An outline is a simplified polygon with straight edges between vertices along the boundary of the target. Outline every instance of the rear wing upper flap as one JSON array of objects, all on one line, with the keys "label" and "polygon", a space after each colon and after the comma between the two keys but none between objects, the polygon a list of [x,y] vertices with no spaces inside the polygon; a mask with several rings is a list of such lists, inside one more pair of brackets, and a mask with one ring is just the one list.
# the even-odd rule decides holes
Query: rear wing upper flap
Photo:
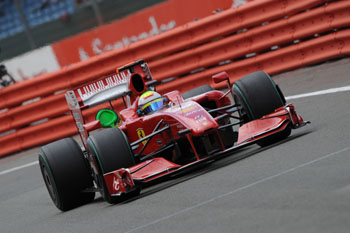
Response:
[{"label": "rear wing upper flap", "polygon": [[142,93],[146,90],[148,85],[154,85],[150,71],[148,65],[143,60],[139,60],[122,67],[117,69],[117,72],[110,75],[89,83],[67,92],[66,95],[66,99],[70,109],[74,109],[95,106],[107,101],[117,99],[125,96],[134,94],[138,95]]},{"label": "rear wing upper flap", "polygon": [[66,95],[66,99],[70,109],[72,109],[95,106],[109,100],[113,100],[125,96],[129,93],[128,84],[128,80],[132,74],[128,70],[124,70],[124,71],[120,73],[116,73],[95,81],[89,83],[77,88],[67,92]]}]

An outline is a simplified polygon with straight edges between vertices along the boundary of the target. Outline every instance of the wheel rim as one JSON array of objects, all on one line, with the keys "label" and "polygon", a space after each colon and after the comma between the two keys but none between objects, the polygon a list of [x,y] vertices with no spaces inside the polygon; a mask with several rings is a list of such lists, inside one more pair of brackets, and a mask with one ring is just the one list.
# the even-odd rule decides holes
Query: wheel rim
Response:
[{"label": "wheel rim", "polygon": [[39,155],[41,159],[39,159],[39,162],[43,177],[44,181],[50,196],[57,207],[60,205],[60,201],[58,195],[55,180],[54,182],[53,177],[50,168],[49,168],[45,159],[43,155],[39,153]]},{"label": "wheel rim", "polygon": [[57,202],[57,198],[54,188],[51,178],[45,166],[43,166],[43,172],[44,180],[50,195],[54,202]]}]

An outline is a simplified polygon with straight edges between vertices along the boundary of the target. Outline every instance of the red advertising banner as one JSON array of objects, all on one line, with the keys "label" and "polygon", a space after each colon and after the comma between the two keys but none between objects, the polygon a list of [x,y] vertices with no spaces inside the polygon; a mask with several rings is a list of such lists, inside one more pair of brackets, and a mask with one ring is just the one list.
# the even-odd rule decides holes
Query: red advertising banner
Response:
[{"label": "red advertising banner", "polygon": [[203,18],[218,11],[241,5],[253,0],[169,0],[131,15],[123,19],[114,22],[88,31],[66,39],[53,44],[52,47],[58,62],[61,67],[81,61],[110,50],[121,48],[140,40],[156,35],[173,28],[198,19]]}]

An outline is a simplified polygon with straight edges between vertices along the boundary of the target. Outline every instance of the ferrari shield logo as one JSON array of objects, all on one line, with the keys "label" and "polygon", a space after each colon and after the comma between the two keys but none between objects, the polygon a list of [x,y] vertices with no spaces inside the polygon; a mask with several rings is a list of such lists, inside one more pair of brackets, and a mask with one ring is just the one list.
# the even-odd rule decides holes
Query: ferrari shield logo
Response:
[{"label": "ferrari shield logo", "polygon": [[[145,138],[144,137],[146,136],[144,131],[143,128],[139,128],[138,130],[137,128],[137,132],[139,139]],[[147,140],[141,142],[145,145],[147,141]]]}]

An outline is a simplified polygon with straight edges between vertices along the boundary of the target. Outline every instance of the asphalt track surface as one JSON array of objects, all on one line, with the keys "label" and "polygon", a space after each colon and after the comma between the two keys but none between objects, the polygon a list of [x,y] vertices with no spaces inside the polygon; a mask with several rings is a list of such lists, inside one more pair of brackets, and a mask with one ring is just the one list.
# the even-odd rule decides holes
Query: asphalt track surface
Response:
[{"label": "asphalt track surface", "polygon": [[[312,124],[292,132],[291,137],[281,143],[265,148],[254,145],[224,159],[180,177],[143,190],[140,197],[121,204],[111,205],[105,202],[98,195],[94,202],[67,212],[60,212],[53,204],[44,185],[37,163],[38,147],[0,160],[0,233],[83,232],[209,232],[263,232],[270,233],[275,232],[292,233],[350,232],[350,94],[349,90],[335,93],[300,97],[287,101],[294,103],[297,110],[306,120],[310,120]],[[350,59],[343,59],[278,75],[274,78],[286,95],[291,96],[334,88],[350,86]]]}]

